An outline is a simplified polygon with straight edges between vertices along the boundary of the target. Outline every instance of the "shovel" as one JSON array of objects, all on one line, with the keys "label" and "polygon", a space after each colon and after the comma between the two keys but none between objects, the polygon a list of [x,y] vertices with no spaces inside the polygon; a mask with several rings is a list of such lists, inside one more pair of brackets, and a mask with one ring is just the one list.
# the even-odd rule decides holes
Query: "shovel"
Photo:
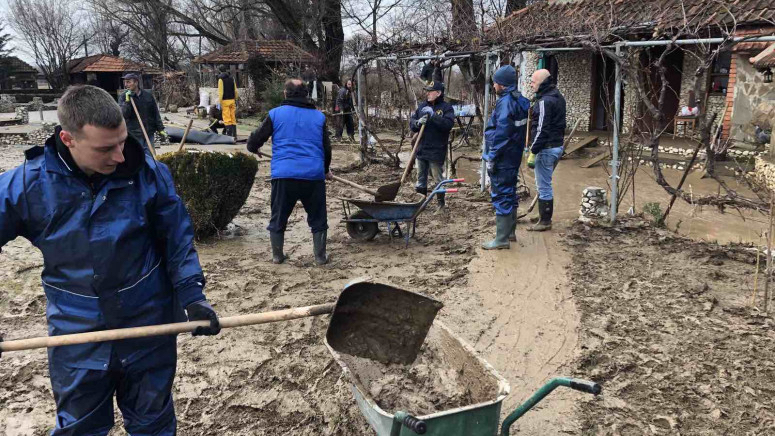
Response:
[{"label": "shovel", "polygon": [[402,175],[400,181],[381,186],[377,189],[378,197],[385,199],[382,201],[391,201],[395,199],[401,187],[411,171],[413,166],[426,125],[424,123],[419,130],[410,158]]},{"label": "shovel", "polygon": [[[411,363],[418,353],[438,310],[443,306],[440,302],[418,294],[370,281],[357,281],[346,285],[336,304],[323,304],[261,313],[219,318],[221,329],[269,323],[333,313],[329,325],[327,335],[329,343],[336,351],[388,363],[396,362]],[[16,340],[0,342],[0,352],[4,352],[100,342],[192,332],[198,327],[208,327],[211,321],[191,321],[187,322],[157,325]]]}]

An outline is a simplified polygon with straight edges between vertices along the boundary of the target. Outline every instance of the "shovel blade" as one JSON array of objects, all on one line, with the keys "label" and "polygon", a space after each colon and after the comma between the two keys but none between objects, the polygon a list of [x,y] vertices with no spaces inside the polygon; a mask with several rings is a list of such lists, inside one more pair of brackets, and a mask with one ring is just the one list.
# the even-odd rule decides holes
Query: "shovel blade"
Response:
[{"label": "shovel blade", "polygon": [[442,308],[443,303],[424,296],[387,285],[366,281],[360,281],[347,285],[338,298],[326,335],[327,343],[337,352],[375,360],[387,364],[392,363],[411,364],[416,358],[438,311]]},{"label": "shovel blade", "polygon": [[401,186],[401,182],[395,182],[386,185],[380,186],[377,190],[377,194],[375,197],[375,201],[379,202],[388,201],[393,201],[396,197],[399,191]]}]

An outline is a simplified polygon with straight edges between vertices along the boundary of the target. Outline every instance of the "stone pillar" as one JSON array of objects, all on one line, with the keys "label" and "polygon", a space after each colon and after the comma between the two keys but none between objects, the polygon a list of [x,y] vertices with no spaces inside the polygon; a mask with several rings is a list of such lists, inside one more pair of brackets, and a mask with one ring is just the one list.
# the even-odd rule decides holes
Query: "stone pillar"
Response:
[{"label": "stone pillar", "polygon": [[604,219],[608,217],[609,213],[606,190],[599,187],[587,187],[582,193],[581,207],[579,212],[580,214],[579,220],[586,222],[597,219]]},{"label": "stone pillar", "polygon": [[21,124],[28,124],[29,122],[29,117],[28,108],[26,107],[19,107],[15,108],[16,118],[19,119]]}]

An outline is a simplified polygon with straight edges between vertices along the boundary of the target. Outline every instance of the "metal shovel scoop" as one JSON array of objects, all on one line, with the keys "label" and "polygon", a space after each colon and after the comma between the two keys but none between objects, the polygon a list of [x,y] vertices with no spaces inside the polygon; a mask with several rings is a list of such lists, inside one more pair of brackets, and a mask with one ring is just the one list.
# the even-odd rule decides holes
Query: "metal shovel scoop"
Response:
[{"label": "metal shovel scoop", "polygon": [[348,284],[340,295],[335,307],[326,335],[327,343],[337,352],[364,357],[384,363],[411,364],[417,356],[437,313],[444,306],[441,302],[424,296],[387,285],[366,281],[359,281]]},{"label": "metal shovel scoop", "polygon": [[[439,302],[411,292],[373,282],[359,281],[345,287],[336,304],[325,304],[229,317],[218,319],[222,328],[228,328],[269,323],[333,313],[327,333],[329,343],[336,351],[385,362],[412,362],[418,353],[436,314],[443,305]],[[108,341],[191,332],[198,327],[210,326],[210,321],[187,322],[98,331],[74,334],[14,340],[3,342],[0,338],[0,352],[14,351]]]}]

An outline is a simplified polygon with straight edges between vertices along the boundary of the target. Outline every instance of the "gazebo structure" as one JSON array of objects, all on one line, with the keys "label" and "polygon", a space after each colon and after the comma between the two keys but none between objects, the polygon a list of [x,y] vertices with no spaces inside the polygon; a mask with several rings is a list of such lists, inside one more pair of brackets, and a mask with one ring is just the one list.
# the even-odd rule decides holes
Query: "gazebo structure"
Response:
[{"label": "gazebo structure", "polygon": [[216,86],[216,79],[220,65],[226,65],[240,88],[246,87],[247,83],[245,75],[247,64],[255,60],[260,61],[266,66],[267,70],[282,70],[298,71],[302,65],[312,65],[317,64],[317,60],[313,55],[299,47],[290,40],[254,40],[240,39],[221,47],[211,52],[195,58],[193,62],[202,66],[202,83],[212,86]]},{"label": "gazebo structure", "polygon": [[117,91],[123,88],[121,77],[126,72],[137,72],[141,74],[143,79],[141,86],[146,89],[153,89],[153,77],[162,74],[162,70],[119,57],[105,54],[98,54],[90,56],[74,59],[68,62],[68,71],[71,84],[91,84],[104,89],[112,95],[116,95]]}]

